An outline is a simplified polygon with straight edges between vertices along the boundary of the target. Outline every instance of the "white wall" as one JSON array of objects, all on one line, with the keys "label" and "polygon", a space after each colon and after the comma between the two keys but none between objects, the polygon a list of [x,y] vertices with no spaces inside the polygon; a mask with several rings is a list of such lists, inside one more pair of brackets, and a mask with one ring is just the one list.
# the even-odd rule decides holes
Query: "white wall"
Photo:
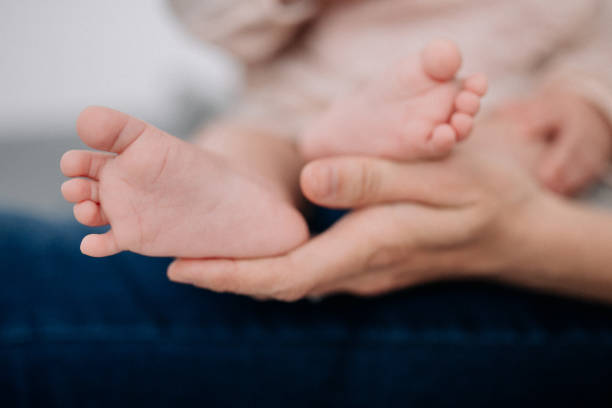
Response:
[{"label": "white wall", "polygon": [[107,105],[139,116],[169,130],[182,129],[181,122],[187,120],[186,113],[193,115],[196,105],[203,106],[207,100],[224,100],[235,86],[237,75],[235,68],[219,51],[196,42],[185,33],[162,0],[9,0],[0,2],[0,139],[31,137],[65,137],[74,132],[74,120],[82,108],[90,104]]}]

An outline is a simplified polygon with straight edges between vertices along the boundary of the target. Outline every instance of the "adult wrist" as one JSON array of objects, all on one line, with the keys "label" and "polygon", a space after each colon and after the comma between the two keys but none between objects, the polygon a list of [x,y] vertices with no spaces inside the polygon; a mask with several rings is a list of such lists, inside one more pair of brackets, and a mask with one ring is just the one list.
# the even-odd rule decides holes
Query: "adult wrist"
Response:
[{"label": "adult wrist", "polygon": [[550,257],[558,258],[559,245],[563,236],[563,222],[568,218],[567,213],[572,211],[569,204],[559,197],[542,190],[533,197],[519,207],[512,217],[508,217],[500,227],[501,238],[495,252],[498,257],[498,261],[494,270],[495,278],[503,280],[509,275],[513,276],[525,273],[533,273],[553,267]]},{"label": "adult wrist", "polygon": [[503,281],[517,283],[525,286],[540,287],[542,282],[554,282],[557,276],[568,270],[574,269],[573,263],[574,253],[577,249],[572,243],[576,241],[573,236],[576,226],[571,221],[578,210],[571,202],[549,193],[544,192],[527,208],[509,229],[506,247],[500,250],[507,254],[503,267],[499,269],[496,279]]}]

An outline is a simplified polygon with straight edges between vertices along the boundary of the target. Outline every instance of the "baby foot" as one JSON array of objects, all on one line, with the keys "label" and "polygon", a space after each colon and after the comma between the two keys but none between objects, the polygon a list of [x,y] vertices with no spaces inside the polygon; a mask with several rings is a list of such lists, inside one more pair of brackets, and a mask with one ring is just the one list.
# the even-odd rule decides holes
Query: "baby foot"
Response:
[{"label": "baby foot", "polygon": [[301,141],[302,152],[307,160],[338,154],[363,154],[402,160],[421,158],[437,158],[448,154],[456,143],[467,138],[473,125],[473,118],[479,109],[480,99],[486,92],[487,80],[483,74],[472,75],[463,81],[456,81],[455,76],[461,64],[461,56],[457,47],[452,41],[439,40],[431,43],[425,48],[419,58],[410,58],[394,66],[382,77],[373,81],[349,97],[338,100],[331,108],[314,126],[306,131]]},{"label": "baby foot", "polygon": [[84,254],[96,257],[109,256],[127,250],[150,256],[171,256],[191,258],[221,257],[228,258],[269,256],[286,252],[306,240],[308,236],[307,226],[298,211],[272,191],[264,181],[231,168],[222,157],[181,140],[127,115],[107,108],[92,107],[85,110],[78,119],[77,130],[80,137],[89,147],[109,153],[86,151],[68,151],[61,159],[61,170],[67,177],[78,177],[65,182],[61,189],[66,200],[75,203],[74,216],[82,224],[93,227],[110,224],[110,230],[103,234],[90,234],[82,240],[81,249]]}]

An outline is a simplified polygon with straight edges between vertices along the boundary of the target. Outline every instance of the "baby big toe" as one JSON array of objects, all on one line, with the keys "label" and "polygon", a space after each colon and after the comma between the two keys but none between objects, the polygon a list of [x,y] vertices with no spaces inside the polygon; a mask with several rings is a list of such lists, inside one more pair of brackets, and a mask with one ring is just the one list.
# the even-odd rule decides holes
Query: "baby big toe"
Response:
[{"label": "baby big toe", "polygon": [[437,40],[430,42],[423,50],[421,55],[424,72],[432,78],[439,81],[447,81],[451,79],[455,76],[461,65],[461,54],[456,44],[449,40]]},{"label": "baby big toe", "polygon": [[95,149],[116,153],[120,153],[126,149],[129,145],[145,133],[154,131],[153,127],[140,120],[118,111],[103,107],[94,107],[87,107],[79,116],[77,120],[77,133],[84,143]]}]

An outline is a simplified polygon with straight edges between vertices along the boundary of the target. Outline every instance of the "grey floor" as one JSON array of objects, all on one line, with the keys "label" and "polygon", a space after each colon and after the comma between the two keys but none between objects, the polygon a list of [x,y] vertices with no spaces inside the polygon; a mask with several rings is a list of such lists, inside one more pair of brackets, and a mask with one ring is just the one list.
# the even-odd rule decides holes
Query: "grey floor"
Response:
[{"label": "grey floor", "polygon": [[[71,206],[62,199],[60,192],[60,185],[65,179],[61,174],[59,168],[59,159],[67,149],[84,147],[75,135],[70,138],[50,140],[0,141],[0,208],[6,210],[15,210],[47,217],[71,217]],[[612,207],[612,189],[600,185],[593,188],[586,196],[585,200],[608,207]]]}]

